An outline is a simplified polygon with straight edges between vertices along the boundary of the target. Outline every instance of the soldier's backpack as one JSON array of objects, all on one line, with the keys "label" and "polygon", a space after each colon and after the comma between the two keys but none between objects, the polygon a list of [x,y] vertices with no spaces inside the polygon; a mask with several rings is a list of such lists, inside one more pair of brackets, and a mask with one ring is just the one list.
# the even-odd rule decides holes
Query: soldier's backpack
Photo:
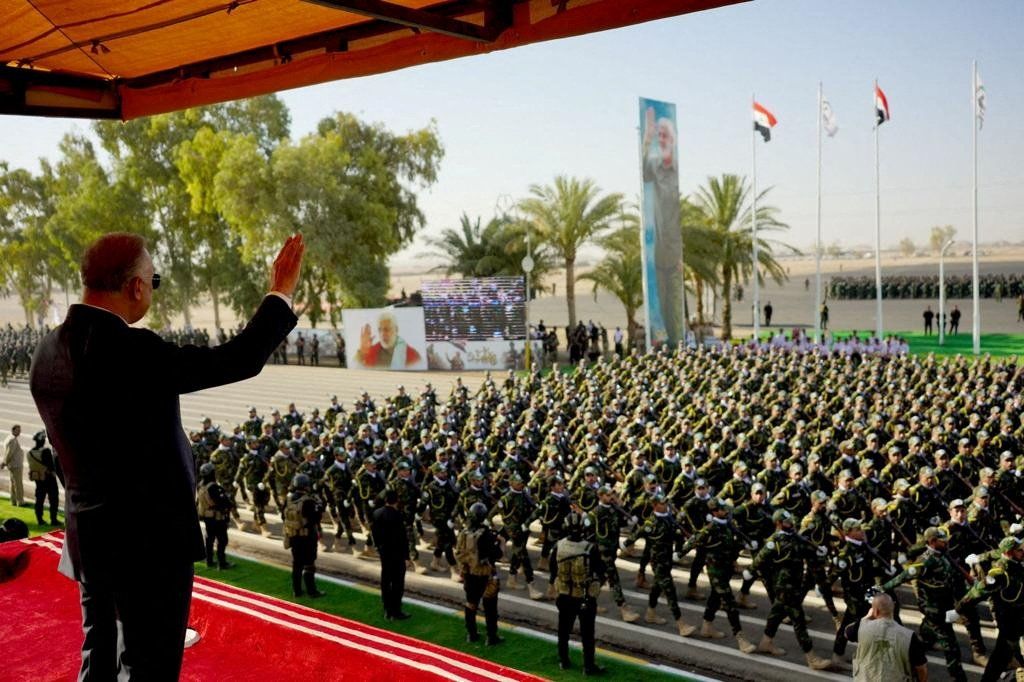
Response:
[{"label": "soldier's backpack", "polygon": [[485,529],[465,530],[458,536],[455,549],[455,556],[459,565],[468,567],[470,575],[489,576],[492,572],[492,567],[489,562],[482,562],[480,558],[478,542]]},{"label": "soldier's backpack", "polygon": [[584,541],[576,541],[564,540],[559,542],[557,553],[558,561],[558,573],[555,580],[556,591],[560,594],[582,599],[589,597],[597,597],[600,590],[600,582],[593,579],[589,565],[590,544]]},{"label": "soldier's backpack", "polygon": [[214,503],[209,491],[209,484],[199,486],[197,493],[197,510],[199,518],[213,518]]},{"label": "soldier's backpack", "polygon": [[283,527],[284,539],[284,547],[287,549],[291,547],[291,541],[293,537],[306,537],[309,533],[309,529],[306,524],[302,512],[302,508],[306,500],[309,499],[309,495],[304,495],[297,499],[288,499],[285,506]]},{"label": "soldier's backpack", "polygon": [[34,448],[28,452],[29,474],[30,481],[42,481],[46,479],[47,468],[43,462],[43,457],[44,449]]}]

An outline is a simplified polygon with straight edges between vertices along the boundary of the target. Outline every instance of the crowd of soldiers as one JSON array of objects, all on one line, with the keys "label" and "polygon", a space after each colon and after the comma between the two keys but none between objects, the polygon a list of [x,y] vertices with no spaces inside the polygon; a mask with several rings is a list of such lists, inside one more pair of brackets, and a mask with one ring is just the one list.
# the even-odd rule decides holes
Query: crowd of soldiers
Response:
[{"label": "crowd of soldiers", "polygon": [[40,329],[24,326],[16,328],[9,323],[0,329],[0,386],[6,386],[11,379],[22,377],[27,377],[37,342],[50,330],[45,326]]},{"label": "crowd of soldiers", "polygon": [[[429,569],[460,579],[453,547],[473,505],[480,502],[509,547],[508,585],[538,599],[555,599],[557,545],[570,512],[587,516],[586,535],[600,555],[602,578],[626,622],[641,618],[625,601],[615,562],[620,555],[640,556],[636,584],[650,589],[644,621],[664,624],[656,605],[664,597],[681,636],[726,637],[713,625],[717,611],[724,611],[736,644],[742,652],[782,655],[773,638],[781,622],[791,622],[810,668],[846,668],[846,626],[862,618],[875,591],[891,593],[903,582],[913,583],[923,622],[920,635],[925,644],[943,647],[953,679],[965,679],[952,621],[965,623],[974,662],[986,665],[985,680],[994,680],[1020,652],[1021,621],[1017,609],[1024,608],[1024,477],[1024,367],[1012,359],[951,360],[888,354],[803,354],[780,347],[737,346],[616,356],[576,371],[487,378],[476,393],[457,380],[449,396],[440,398],[430,385],[415,398],[402,388],[378,404],[365,392],[348,411],[335,397],[325,409],[302,414],[293,405],[262,420],[254,407],[233,433],[220,432],[208,419],[191,435],[198,466],[210,461],[229,498],[251,499],[257,527],[265,532],[268,505],[283,509],[295,474],[304,474],[335,528],[323,542],[358,550],[356,533],[366,528],[362,556],[375,555],[367,518],[389,488],[398,492],[412,562],[419,562],[425,523],[433,527]],[[836,635],[830,660],[814,655],[801,602],[811,589],[819,593],[834,618]],[[752,607],[751,586],[762,580],[772,606],[759,644],[745,637],[738,610]],[[686,597],[707,600],[701,624],[688,624],[682,617],[671,569],[692,554]],[[991,653],[982,638],[977,603],[988,600],[1000,633]],[[538,589],[527,544],[539,525],[540,560],[537,571],[548,571],[548,590]],[[741,552],[751,556],[737,595],[732,586]],[[697,592],[697,578],[704,571],[712,588],[706,596]],[[838,583],[846,606],[842,614],[832,597]]]},{"label": "crowd of soldiers", "polygon": [[[882,297],[890,299],[937,299],[939,295],[939,283],[937,275],[890,275],[882,277]],[[1024,294],[1024,275],[1018,273],[983,274],[979,276],[979,292],[981,298],[994,298],[1000,301],[1005,297],[1016,299]],[[876,295],[876,282],[873,276],[833,276],[828,284],[827,295],[833,299],[873,299]],[[945,275],[945,296],[955,300],[973,297],[973,277],[969,274],[959,275]]]}]

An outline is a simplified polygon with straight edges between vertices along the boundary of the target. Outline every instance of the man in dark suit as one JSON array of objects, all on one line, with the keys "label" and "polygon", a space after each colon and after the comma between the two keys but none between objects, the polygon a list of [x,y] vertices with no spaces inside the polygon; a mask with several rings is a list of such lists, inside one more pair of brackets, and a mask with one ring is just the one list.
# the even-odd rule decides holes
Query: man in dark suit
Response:
[{"label": "man in dark suit", "polygon": [[[160,281],[141,236],[117,233],[101,237],[87,249],[82,261],[83,303],[71,306],[64,322],[40,342],[31,369],[30,388],[65,476],[67,530],[59,570],[80,583],[84,636],[80,680],[147,680],[175,680],[179,675],[193,579],[193,563],[205,554],[196,508],[196,471],[180,420],[179,395],[255,376],[297,321],[289,303],[299,275],[304,246],[300,235],[289,238],[274,263],[270,291],[242,333],[218,348],[182,347],[163,341],[151,331],[128,326],[145,316]],[[111,421],[121,436],[115,443],[109,437]]]},{"label": "man in dark suit", "polygon": [[405,582],[406,564],[409,559],[409,547],[402,513],[398,510],[399,498],[396,490],[389,488],[385,494],[385,506],[374,511],[372,518],[372,536],[375,540],[381,563],[381,596],[384,607],[385,617],[389,620],[401,620],[409,618],[409,614],[403,612],[401,608]]}]

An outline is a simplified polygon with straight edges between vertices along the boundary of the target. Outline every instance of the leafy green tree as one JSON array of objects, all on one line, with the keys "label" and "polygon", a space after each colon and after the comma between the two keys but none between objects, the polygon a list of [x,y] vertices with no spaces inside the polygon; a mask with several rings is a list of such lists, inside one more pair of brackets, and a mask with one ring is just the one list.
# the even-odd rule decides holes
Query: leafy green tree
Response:
[{"label": "leafy green tree", "polygon": [[578,279],[592,282],[595,296],[599,289],[604,289],[616,297],[624,306],[626,313],[626,327],[629,344],[633,345],[639,326],[636,320],[636,313],[643,305],[643,271],[640,234],[637,224],[623,226],[603,237],[598,242],[605,252],[605,256],[592,270],[579,276]]},{"label": "leafy green tree", "polygon": [[592,180],[556,176],[553,185],[532,184],[529,189],[531,196],[520,202],[520,208],[530,222],[533,232],[543,244],[547,245],[562,262],[566,272],[566,293],[570,328],[576,325],[575,284],[576,279],[575,265],[579,249],[599,236],[613,225],[614,221],[621,213],[622,195],[614,193],[601,196],[601,191]]},{"label": "leafy green tree", "polygon": [[788,229],[788,225],[778,220],[778,209],[765,203],[770,188],[759,193],[757,199],[757,223],[759,256],[758,271],[755,275],[752,265],[753,239],[751,224],[750,186],[745,178],[731,174],[724,174],[720,178],[709,177],[706,185],[698,189],[695,202],[707,216],[708,226],[714,231],[717,242],[717,271],[722,303],[722,339],[729,340],[732,335],[732,291],[735,283],[749,281],[750,276],[758,276],[763,283],[763,273],[780,285],[787,279],[785,269],[775,258],[775,248],[799,253],[797,249],[766,237],[768,234]]},{"label": "leafy green tree", "polygon": [[367,307],[383,304],[388,287],[387,258],[409,243],[425,222],[414,190],[434,184],[443,150],[434,125],[398,136],[378,124],[364,123],[352,115],[341,113],[321,121],[316,132],[296,142],[284,141],[274,148],[267,161],[253,135],[235,136],[223,155],[214,182],[216,208],[241,238],[241,256],[244,263],[268,262],[286,234],[301,229],[306,243],[303,277],[295,297],[299,311],[307,315],[313,327],[326,318],[336,326],[342,307]]}]

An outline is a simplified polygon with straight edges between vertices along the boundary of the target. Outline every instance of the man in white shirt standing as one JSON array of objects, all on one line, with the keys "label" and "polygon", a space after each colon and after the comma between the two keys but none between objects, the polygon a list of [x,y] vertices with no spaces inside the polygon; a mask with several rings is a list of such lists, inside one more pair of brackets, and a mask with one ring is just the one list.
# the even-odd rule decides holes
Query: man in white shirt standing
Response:
[{"label": "man in white shirt standing", "polygon": [[22,477],[24,462],[24,452],[19,441],[21,430],[20,425],[14,424],[11,430],[11,435],[4,441],[4,456],[0,468],[7,468],[10,472],[10,498],[12,505],[21,507],[24,503],[24,495]]}]

